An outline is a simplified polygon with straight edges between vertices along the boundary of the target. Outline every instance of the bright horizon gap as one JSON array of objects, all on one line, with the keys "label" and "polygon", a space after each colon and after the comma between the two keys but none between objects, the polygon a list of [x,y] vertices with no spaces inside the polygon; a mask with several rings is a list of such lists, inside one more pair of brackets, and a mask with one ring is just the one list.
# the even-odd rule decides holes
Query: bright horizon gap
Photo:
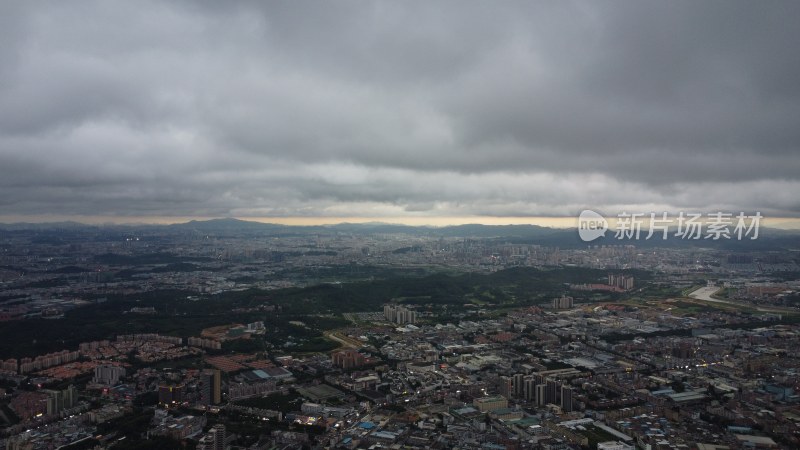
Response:
[{"label": "bright horizon gap", "polygon": [[0,222],[5,224],[24,223],[76,222],[93,225],[106,224],[145,224],[164,225],[184,223],[194,220],[201,221],[228,218],[232,218],[245,221],[294,226],[332,225],[344,223],[376,223],[397,224],[415,226],[444,226],[470,224],[495,225],[536,225],[557,228],[568,228],[576,226],[576,217],[512,217],[466,216],[438,217],[424,216],[414,217],[386,216],[369,217],[357,216],[316,216],[312,217],[298,216],[276,217],[226,216],[72,216],[50,215],[0,215]]},{"label": "bright horizon gap", "polygon": [[[334,225],[344,223],[381,223],[414,226],[428,226],[439,227],[470,224],[491,225],[535,225],[553,228],[577,228],[577,216],[541,217],[445,216],[438,217],[424,216],[390,216],[372,217],[350,216],[316,216],[312,217],[292,216],[288,217],[208,216],[85,216],[73,215],[66,216],[56,215],[0,215],[0,223],[5,224],[34,223],[75,222],[90,225],[112,224],[117,225],[164,225],[184,223],[194,220],[202,221],[226,218],[233,218],[245,221],[293,226]],[[800,218],[784,217],[764,217],[761,221],[762,226],[781,229],[794,230],[800,229]],[[613,228],[616,217],[608,216],[609,223]]]}]

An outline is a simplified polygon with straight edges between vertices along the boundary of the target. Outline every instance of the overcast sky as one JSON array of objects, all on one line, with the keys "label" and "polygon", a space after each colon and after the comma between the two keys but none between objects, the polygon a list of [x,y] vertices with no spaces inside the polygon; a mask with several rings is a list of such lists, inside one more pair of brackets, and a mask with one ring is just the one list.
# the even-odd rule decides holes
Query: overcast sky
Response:
[{"label": "overcast sky", "polygon": [[587,207],[615,215],[620,211],[759,211],[768,216],[799,217],[800,209],[800,2],[626,1],[545,2],[397,1],[237,2],[21,1],[0,2],[0,217],[52,216],[177,217],[329,217],[574,216]]}]

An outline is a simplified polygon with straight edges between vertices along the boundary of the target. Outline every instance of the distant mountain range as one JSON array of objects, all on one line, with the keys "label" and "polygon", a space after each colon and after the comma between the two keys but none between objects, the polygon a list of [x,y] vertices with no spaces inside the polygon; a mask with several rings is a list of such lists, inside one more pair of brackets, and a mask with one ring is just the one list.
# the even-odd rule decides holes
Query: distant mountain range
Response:
[{"label": "distant mountain range", "polygon": [[255,222],[236,219],[228,218],[202,221],[192,221],[184,223],[169,225],[170,229],[179,230],[219,233],[223,232],[240,233],[247,232],[282,235],[300,235],[341,233],[364,234],[401,234],[425,236],[490,238],[540,238],[562,234],[566,232],[577,235],[573,230],[551,228],[534,225],[491,225],[471,224],[440,227],[424,226],[415,226],[377,222],[359,223],[344,223],[329,225],[295,226]]},{"label": "distant mountain range", "polygon": [[[344,234],[385,235],[400,234],[429,237],[491,239],[513,243],[535,244],[568,248],[579,248],[591,245],[635,245],[639,247],[699,247],[720,248],[737,251],[800,249],[800,230],[787,230],[761,227],[758,240],[721,239],[716,241],[706,239],[694,240],[683,240],[673,237],[667,240],[655,239],[615,239],[613,230],[609,230],[605,236],[588,243],[581,241],[575,228],[552,228],[533,225],[492,225],[470,224],[439,227],[402,225],[377,222],[363,223],[343,223],[332,225],[295,226],[249,221],[232,218],[222,218],[207,220],[193,220],[188,222],[168,225],[89,225],[73,222],[0,224],[0,232],[41,232],[56,231],[128,233],[145,232],[149,233],[158,232],[183,234],[190,233],[205,234],[217,236],[266,236],[283,237]],[[646,235],[645,229],[642,236]]]}]

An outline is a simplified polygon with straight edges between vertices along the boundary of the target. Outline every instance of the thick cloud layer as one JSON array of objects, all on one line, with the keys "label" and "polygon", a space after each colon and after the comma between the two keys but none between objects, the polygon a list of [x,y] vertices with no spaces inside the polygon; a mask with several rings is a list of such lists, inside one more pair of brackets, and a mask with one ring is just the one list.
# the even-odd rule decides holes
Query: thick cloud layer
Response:
[{"label": "thick cloud layer", "polygon": [[573,215],[587,207],[613,212],[624,210],[760,211],[772,216],[800,216],[800,38],[799,2],[467,2],[112,2],[19,2],[0,3],[0,215],[229,216],[548,216]]}]

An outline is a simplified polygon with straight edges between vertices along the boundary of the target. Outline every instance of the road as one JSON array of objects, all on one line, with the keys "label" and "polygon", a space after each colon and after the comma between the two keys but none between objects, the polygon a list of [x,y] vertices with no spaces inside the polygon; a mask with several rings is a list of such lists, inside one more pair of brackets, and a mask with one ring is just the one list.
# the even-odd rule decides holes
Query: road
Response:
[{"label": "road", "polygon": [[327,331],[323,333],[326,338],[333,340],[341,344],[340,348],[349,348],[356,349],[360,348],[365,345],[361,341],[356,341],[348,337],[340,335],[338,332]]},{"label": "road", "polygon": [[722,289],[716,286],[707,286],[698,289],[688,294],[689,297],[701,300],[722,303],[737,304],[728,301],[720,300],[711,297],[711,296]]},{"label": "road", "polygon": [[699,300],[746,308],[752,308],[760,312],[777,313],[790,313],[795,314],[798,312],[787,308],[773,307],[763,307],[737,301],[723,300],[710,297],[722,288],[715,286],[707,286],[698,289],[688,294],[688,297]]}]

